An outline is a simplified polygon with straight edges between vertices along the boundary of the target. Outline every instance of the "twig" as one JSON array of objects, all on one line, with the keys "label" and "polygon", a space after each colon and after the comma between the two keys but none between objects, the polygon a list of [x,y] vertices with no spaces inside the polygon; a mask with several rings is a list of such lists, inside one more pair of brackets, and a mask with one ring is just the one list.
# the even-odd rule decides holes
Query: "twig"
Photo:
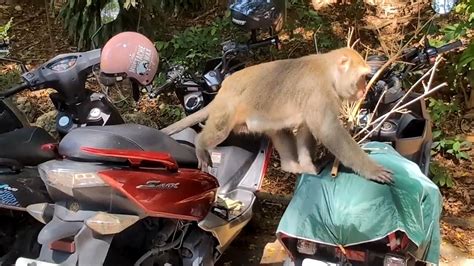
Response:
[{"label": "twig", "polygon": [[[384,89],[384,90],[379,98],[377,103],[374,109],[373,113],[377,113],[376,112],[378,109],[380,103],[384,96],[387,91],[387,89]],[[368,121],[367,124],[370,124],[372,122],[373,116],[371,116]]]},{"label": "twig", "polygon": [[323,26],[321,25],[320,25],[317,30],[313,33],[313,39],[316,53],[319,54],[319,52],[316,34],[319,33],[320,29]]},{"label": "twig", "polygon": [[352,27],[350,27],[348,32],[347,41],[347,47],[351,47],[351,42],[354,32],[354,28]]},{"label": "twig", "polygon": [[388,55],[390,54],[389,51],[388,47],[385,42],[385,40],[384,42],[381,36],[382,36],[382,35],[379,28],[376,28],[377,32],[379,36],[379,41],[384,53]]},{"label": "twig", "polygon": [[[419,80],[414,83],[411,87],[397,103],[393,108],[393,109],[397,108],[400,103],[407,97],[414,88],[430,74],[434,69],[434,65],[433,68],[432,68],[425,73]],[[366,130],[372,125],[383,119],[387,114],[386,114],[382,116],[376,119],[376,120],[369,124],[367,124],[365,128],[357,133],[354,137],[355,138],[359,136],[362,132]]]},{"label": "twig", "polygon": [[361,45],[368,51],[367,53],[368,55],[368,52],[373,51],[376,52],[374,51],[378,51],[374,49],[369,47],[370,46],[365,45],[364,43],[360,42],[360,46]]},{"label": "twig", "polygon": [[357,39],[351,46],[351,48],[354,48],[356,44],[361,40],[359,39]]},{"label": "twig", "polygon": [[365,92],[363,96],[357,103],[351,115],[351,116],[355,117],[370,88],[371,88],[376,79],[380,76],[382,72],[398,58],[401,54],[403,50],[418,34],[425,26],[433,20],[434,16],[432,16],[424,25],[416,30],[414,34],[400,49],[395,55],[391,58],[378,70],[367,84]]},{"label": "twig", "polygon": [[41,10],[39,11],[32,16],[22,20],[18,21],[15,23],[13,23],[12,28],[16,28],[18,26],[22,24],[30,21],[41,15],[42,15],[42,13],[46,11],[43,10]]},{"label": "twig", "polygon": [[[459,82],[459,86],[461,89],[464,97],[464,101],[465,105],[468,109],[471,108],[469,101],[469,98],[467,94],[466,89],[463,84],[462,81],[462,80],[457,81]],[[455,82],[457,79],[456,77]]]},{"label": "twig", "polygon": [[426,86],[424,86],[424,91],[427,92],[427,91],[431,86],[432,82],[434,78],[434,75],[436,71],[437,66],[440,62],[442,59],[442,57],[438,56],[435,61],[433,68],[434,69],[431,73],[430,78],[428,82],[428,85]]},{"label": "twig", "polygon": [[48,31],[49,38],[50,42],[50,47],[52,53],[55,50],[54,43],[52,35],[52,31],[50,22],[49,13],[48,0],[44,0],[45,5],[46,19]]},{"label": "twig", "polygon": [[216,11],[214,10],[218,9],[216,7],[200,15],[193,19],[193,21],[197,21],[206,16],[214,12]]},{"label": "twig", "polygon": [[333,163],[331,171],[331,175],[332,177],[336,177],[338,174],[338,170],[340,162],[339,161],[337,158],[335,158]]},{"label": "twig", "polygon": [[22,47],[20,47],[22,48],[18,50],[17,53],[21,53],[21,52],[30,48],[39,44],[40,42],[40,40],[33,42],[26,46]]}]

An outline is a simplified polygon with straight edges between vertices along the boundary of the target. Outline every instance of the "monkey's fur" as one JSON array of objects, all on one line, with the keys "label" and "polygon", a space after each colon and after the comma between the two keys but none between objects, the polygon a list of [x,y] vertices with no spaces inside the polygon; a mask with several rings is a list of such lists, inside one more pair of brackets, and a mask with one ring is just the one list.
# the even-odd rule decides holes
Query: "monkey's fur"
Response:
[{"label": "monkey's fur", "polygon": [[[187,127],[207,119],[206,124],[196,140],[196,153],[200,166],[207,166],[210,162],[209,151],[225,140],[231,131],[245,129],[249,131],[268,135],[280,155],[282,170],[297,173],[305,172],[316,173],[310,154],[310,148],[314,146],[314,138],[318,139],[343,164],[368,179],[383,182],[392,182],[392,176],[390,171],[375,163],[360,147],[341,124],[338,118],[341,103],[344,99],[355,100],[363,96],[366,84],[365,77],[371,70],[360,54],[351,48],[340,48],[327,53],[309,55],[294,59],[277,60],[248,67],[233,74],[225,79],[221,88],[212,102],[205,108],[162,130],[168,134],[176,133]],[[295,135],[288,129],[299,128]]]}]

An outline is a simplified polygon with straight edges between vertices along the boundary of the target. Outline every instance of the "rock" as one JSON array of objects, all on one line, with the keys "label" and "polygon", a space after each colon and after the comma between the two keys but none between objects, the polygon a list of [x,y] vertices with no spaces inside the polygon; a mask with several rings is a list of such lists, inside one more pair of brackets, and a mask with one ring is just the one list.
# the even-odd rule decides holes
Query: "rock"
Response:
[{"label": "rock", "polygon": [[16,11],[22,11],[22,7],[20,5],[16,5],[15,8]]},{"label": "rock", "polygon": [[31,120],[33,111],[33,108],[31,103],[28,99],[28,97],[21,96],[19,97],[18,97],[14,100],[19,110],[25,114],[28,118],[30,120]]},{"label": "rock", "polygon": [[445,241],[442,241],[441,246],[440,254],[442,259],[440,261],[439,265],[442,266],[451,266],[449,265],[465,266],[474,265],[474,259],[469,258],[469,255],[464,253],[458,248],[451,244]]},{"label": "rock", "polygon": [[260,265],[271,265],[280,264],[284,262],[287,258],[288,256],[284,248],[278,240],[273,241],[275,242],[270,242],[265,245],[262,257],[260,263]]},{"label": "rock", "polygon": [[47,132],[54,136],[56,136],[57,131],[56,133],[55,120],[57,115],[57,111],[56,110],[52,110],[38,117],[38,118],[35,122],[35,124],[36,126],[44,128]]}]

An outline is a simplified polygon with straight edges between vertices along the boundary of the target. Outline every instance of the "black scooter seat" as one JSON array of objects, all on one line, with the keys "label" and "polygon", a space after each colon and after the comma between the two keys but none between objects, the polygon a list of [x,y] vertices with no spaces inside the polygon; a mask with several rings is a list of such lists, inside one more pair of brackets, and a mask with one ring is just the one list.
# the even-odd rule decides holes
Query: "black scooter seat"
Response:
[{"label": "black scooter seat", "polygon": [[6,133],[0,134],[0,159],[7,159],[16,161],[25,166],[34,166],[46,161],[54,159],[55,155],[53,151],[46,151],[41,149],[42,145],[56,142],[56,140],[47,132],[43,129],[38,127],[27,127],[19,129]]},{"label": "black scooter seat", "polygon": [[120,125],[96,126],[84,127],[75,129],[68,133],[62,140],[59,145],[59,153],[71,159],[81,161],[116,162],[124,162],[126,159],[93,155],[82,151],[80,147],[86,147],[106,149],[137,150],[145,151],[164,152],[169,153],[177,162],[180,167],[187,167],[196,168],[198,163],[194,148],[185,144],[181,144],[166,134],[156,129],[136,124],[118,124]]}]

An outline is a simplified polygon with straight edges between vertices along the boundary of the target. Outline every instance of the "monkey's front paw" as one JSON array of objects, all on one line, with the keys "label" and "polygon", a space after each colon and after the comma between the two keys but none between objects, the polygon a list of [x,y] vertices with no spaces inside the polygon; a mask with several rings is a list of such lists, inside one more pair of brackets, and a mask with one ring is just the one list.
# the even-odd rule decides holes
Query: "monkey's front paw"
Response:
[{"label": "monkey's front paw", "polygon": [[301,166],[297,162],[293,161],[281,161],[281,170],[287,172],[298,174],[302,172]]},{"label": "monkey's front paw", "polygon": [[393,180],[392,171],[389,170],[381,166],[378,166],[378,168],[371,172],[367,177],[370,181],[371,180],[383,183],[393,183]]},{"label": "monkey's front paw", "polygon": [[200,169],[207,168],[207,166],[212,166],[212,163],[210,155],[208,151],[203,149],[196,149],[196,154],[198,161],[198,168]]}]

